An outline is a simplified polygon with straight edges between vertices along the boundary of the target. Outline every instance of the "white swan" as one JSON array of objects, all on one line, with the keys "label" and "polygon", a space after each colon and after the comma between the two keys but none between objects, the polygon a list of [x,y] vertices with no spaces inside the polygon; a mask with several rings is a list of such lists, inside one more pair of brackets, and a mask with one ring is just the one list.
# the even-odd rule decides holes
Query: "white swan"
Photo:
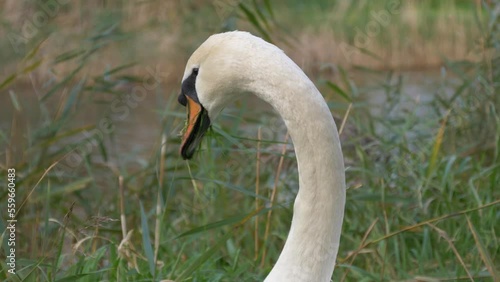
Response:
[{"label": "white swan", "polygon": [[288,129],[295,148],[299,174],[299,190],[295,200],[291,228],[282,252],[274,267],[266,278],[265,282],[322,281],[330,281],[334,268],[339,245],[345,202],[345,178],[343,158],[337,129],[328,107],[319,91],[298,66],[277,47],[247,32],[234,31],[211,36],[194,52],[188,61],[184,74],[179,102],[188,108],[187,126],[182,139],[181,154],[185,159],[191,158],[210,124],[228,103],[245,95],[253,94],[270,104],[282,117]]}]

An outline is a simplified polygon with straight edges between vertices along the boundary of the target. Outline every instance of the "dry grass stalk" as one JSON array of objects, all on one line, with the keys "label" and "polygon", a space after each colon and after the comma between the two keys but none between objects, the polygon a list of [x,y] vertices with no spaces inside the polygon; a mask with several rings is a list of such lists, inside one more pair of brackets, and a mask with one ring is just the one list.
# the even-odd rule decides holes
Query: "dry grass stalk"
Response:
[{"label": "dry grass stalk", "polygon": [[[271,203],[270,207],[271,209],[274,205],[276,198],[278,187],[279,178],[281,173],[281,171],[283,164],[289,136],[288,131],[285,136],[283,144],[280,158],[275,177],[274,182],[274,184],[272,192],[270,201]],[[269,234],[270,225],[271,221],[272,209],[268,211],[264,237],[264,242],[266,242],[268,238]],[[264,248],[262,257],[261,262],[261,267],[265,266],[264,265],[265,260],[266,256],[266,248]]]}]

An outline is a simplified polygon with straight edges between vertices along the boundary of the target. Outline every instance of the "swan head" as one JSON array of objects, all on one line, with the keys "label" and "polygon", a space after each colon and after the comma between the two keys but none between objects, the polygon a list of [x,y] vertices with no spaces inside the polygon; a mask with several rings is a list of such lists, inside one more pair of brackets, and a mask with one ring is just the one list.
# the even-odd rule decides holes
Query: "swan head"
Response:
[{"label": "swan head", "polygon": [[180,152],[184,159],[190,159],[194,154],[208,128],[225,106],[246,93],[251,92],[250,85],[256,79],[252,61],[259,46],[268,44],[267,42],[246,32],[235,31],[212,35],[192,54],[187,63],[182,81],[181,92],[178,98],[178,102],[187,108],[187,117],[186,126],[182,135],[182,140]]}]

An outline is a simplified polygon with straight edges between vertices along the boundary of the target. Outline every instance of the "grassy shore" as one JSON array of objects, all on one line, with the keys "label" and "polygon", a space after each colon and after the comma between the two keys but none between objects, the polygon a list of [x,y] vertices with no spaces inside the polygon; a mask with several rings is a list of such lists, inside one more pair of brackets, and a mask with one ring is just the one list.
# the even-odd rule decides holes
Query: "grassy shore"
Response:
[{"label": "grassy shore", "polygon": [[[332,281],[500,281],[500,246],[500,127],[498,3],[471,1],[415,1],[355,2],[319,1],[308,6],[299,1],[187,2],[83,1],[60,5],[31,38],[22,31],[23,25],[33,19],[45,1],[5,1],[1,14],[0,133],[0,183],[9,183],[8,169],[15,168],[16,196],[16,275],[10,275],[6,257],[9,253],[8,190],[0,188],[1,281],[261,281],[275,263],[287,236],[298,182],[295,157],[282,122],[270,108],[251,98],[229,107],[212,128],[193,162],[182,161],[178,149],[186,112],[175,101],[184,65],[190,53],[211,33],[237,28],[250,31],[280,45],[307,73],[322,91],[339,125],[346,165],[347,202],[339,256]],[[432,80],[430,90],[416,96],[407,89],[415,75],[401,70],[421,70],[434,69],[422,74]],[[383,103],[375,105],[369,101],[370,93],[382,93]],[[16,34],[29,40],[11,43]]]}]

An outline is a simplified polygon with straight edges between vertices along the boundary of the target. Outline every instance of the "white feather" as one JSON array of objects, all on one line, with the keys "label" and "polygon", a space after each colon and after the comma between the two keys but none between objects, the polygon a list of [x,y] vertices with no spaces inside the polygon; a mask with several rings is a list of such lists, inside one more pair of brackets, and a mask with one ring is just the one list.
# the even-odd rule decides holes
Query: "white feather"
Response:
[{"label": "white feather", "polygon": [[345,205],[345,178],[343,158],[337,128],[327,105],[319,91],[299,67],[277,47],[248,33],[236,31],[213,35],[207,39],[193,54],[187,63],[184,78],[188,77],[194,67],[199,68],[196,86],[199,101],[207,111],[212,122],[223,108],[232,101],[242,96],[252,94],[269,103],[282,117],[288,129],[295,148],[299,172],[299,191],[295,201],[291,228],[282,252],[278,260],[266,279],[265,282],[330,281],[334,268],[338,250]]}]

